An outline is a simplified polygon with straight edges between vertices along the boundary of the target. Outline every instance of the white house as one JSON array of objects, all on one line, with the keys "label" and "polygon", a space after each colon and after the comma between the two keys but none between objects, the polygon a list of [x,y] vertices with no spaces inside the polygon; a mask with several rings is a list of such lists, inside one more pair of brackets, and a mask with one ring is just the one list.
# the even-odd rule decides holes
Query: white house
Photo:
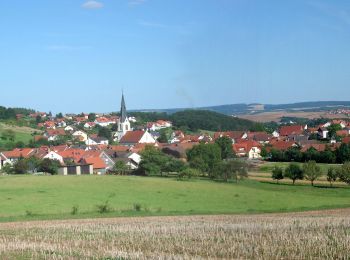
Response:
[{"label": "white house", "polygon": [[71,132],[74,131],[74,128],[71,126],[67,126],[63,129],[67,132]]},{"label": "white house", "polygon": [[280,135],[278,131],[274,131],[272,134],[273,137],[278,138]]},{"label": "white house", "polygon": [[94,122],[88,122],[84,124],[84,128],[89,129],[90,129],[96,126],[96,123]]},{"label": "white house", "polygon": [[88,137],[88,135],[84,132],[79,130],[79,131],[74,132],[72,135],[80,140],[80,141],[85,142],[87,141]]},{"label": "white house", "polygon": [[327,128],[323,127],[321,127],[318,129],[318,133],[319,135],[322,139],[326,139],[328,136],[328,132],[329,132]]},{"label": "white house", "polygon": [[132,153],[128,156],[129,162],[127,164],[130,168],[130,169],[134,170],[138,168],[138,166],[140,163],[142,159],[140,155],[136,153]]},{"label": "white house", "polygon": [[155,144],[156,142],[156,141],[150,133],[146,131],[138,130],[139,131],[134,131],[128,132],[124,135],[120,141],[121,144],[129,145],[142,144]]},{"label": "white house", "polygon": [[50,151],[50,152],[42,158],[46,159],[45,158],[52,160],[56,160],[60,162],[62,165],[64,162],[63,157],[57,153],[53,151]]},{"label": "white house", "polygon": [[88,137],[88,138],[85,142],[86,145],[108,145],[109,143],[108,139],[103,138],[99,137]]}]

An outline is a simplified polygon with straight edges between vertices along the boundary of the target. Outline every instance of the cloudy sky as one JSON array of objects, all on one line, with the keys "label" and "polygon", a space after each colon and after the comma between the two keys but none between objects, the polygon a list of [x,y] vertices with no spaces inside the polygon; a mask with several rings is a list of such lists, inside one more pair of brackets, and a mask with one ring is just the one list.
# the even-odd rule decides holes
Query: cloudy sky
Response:
[{"label": "cloudy sky", "polygon": [[314,100],[350,100],[350,1],[294,0],[175,0],[101,0],[95,1],[73,0],[13,0],[0,2],[0,105],[26,107],[55,112],[100,112],[115,111],[119,109],[121,92],[124,88],[128,109],[154,108],[189,107],[236,103],[284,103]]}]

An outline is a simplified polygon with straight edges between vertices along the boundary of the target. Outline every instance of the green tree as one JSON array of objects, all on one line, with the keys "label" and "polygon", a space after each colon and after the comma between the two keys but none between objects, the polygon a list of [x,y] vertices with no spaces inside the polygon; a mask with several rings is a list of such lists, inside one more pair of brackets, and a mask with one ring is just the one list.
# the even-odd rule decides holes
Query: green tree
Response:
[{"label": "green tree", "polygon": [[302,169],[300,167],[297,163],[290,163],[288,167],[285,169],[285,173],[284,176],[292,180],[294,185],[296,180],[302,180],[304,178]]},{"label": "green tree", "polygon": [[121,175],[125,175],[130,169],[130,167],[124,162],[126,161],[118,161],[114,164],[113,171],[116,173]]},{"label": "green tree", "polygon": [[163,143],[168,143],[168,137],[166,131],[160,131],[160,135],[158,139],[157,140],[158,142]]},{"label": "green tree", "polygon": [[336,151],[336,159],[338,163],[343,163],[347,161],[350,161],[350,148],[348,144],[342,143],[338,149]]},{"label": "green tree", "polygon": [[237,159],[232,159],[234,160],[229,160],[223,161],[218,164],[215,169],[215,176],[219,179],[221,179],[227,182],[232,179],[234,179],[238,183],[238,179],[242,179],[246,177],[247,177],[248,173],[247,169],[248,169],[247,165],[244,161]]},{"label": "green tree", "polygon": [[350,185],[350,162],[345,162],[339,170],[338,168],[338,175],[340,180],[345,183]]},{"label": "green tree", "polygon": [[28,173],[29,167],[28,168],[28,163],[23,159],[19,159],[18,161],[14,163],[12,169],[13,169],[13,173],[16,174],[24,174]]},{"label": "green tree", "polygon": [[200,167],[196,169],[202,170],[206,170],[205,171],[211,178],[215,176],[213,174],[216,166],[220,163],[221,159],[221,151],[220,147],[216,144],[206,144],[200,143],[202,144],[196,145],[191,149],[186,152],[188,161],[193,168],[197,166],[200,162]]},{"label": "green tree", "polygon": [[96,114],[95,113],[91,113],[88,115],[88,119],[90,122],[94,122],[96,119]]},{"label": "green tree", "polygon": [[331,188],[333,183],[334,182],[337,180],[338,176],[337,168],[336,170],[334,167],[329,167],[331,168],[328,168],[327,176],[327,180],[330,184]]},{"label": "green tree", "polygon": [[105,138],[109,140],[113,139],[112,138],[112,133],[111,129],[110,129],[106,127],[100,127],[98,131],[98,136],[101,137]]},{"label": "green tree", "polygon": [[63,114],[61,112],[57,114],[56,117],[57,118],[62,119],[63,118]]},{"label": "green tree", "polygon": [[53,160],[46,158],[42,160],[41,160],[38,166],[38,171],[41,172],[49,173],[53,175],[57,174],[58,173],[58,169],[60,166],[60,162],[56,160]]},{"label": "green tree", "polygon": [[316,161],[310,161],[303,164],[303,173],[306,179],[310,181],[312,186],[314,186],[314,181],[318,179],[322,174],[320,167],[317,165]]},{"label": "green tree", "polygon": [[342,129],[341,125],[339,124],[333,124],[331,125],[327,128],[328,132],[328,137],[331,138],[335,138],[336,136],[336,132]]},{"label": "green tree", "polygon": [[233,144],[232,139],[226,136],[224,136],[217,139],[216,139],[215,143],[220,147],[221,151],[221,158],[224,159],[232,158],[234,156],[233,152],[233,148],[232,146]]},{"label": "green tree", "polygon": [[170,157],[166,155],[158,149],[153,146],[146,146],[146,148],[141,153],[142,160],[141,161],[139,167],[139,172],[144,175],[162,175],[162,174],[167,168],[167,164],[171,159]]},{"label": "green tree", "polygon": [[283,173],[283,169],[281,167],[275,166],[273,170],[272,171],[272,179],[276,180],[277,183],[284,178]]}]

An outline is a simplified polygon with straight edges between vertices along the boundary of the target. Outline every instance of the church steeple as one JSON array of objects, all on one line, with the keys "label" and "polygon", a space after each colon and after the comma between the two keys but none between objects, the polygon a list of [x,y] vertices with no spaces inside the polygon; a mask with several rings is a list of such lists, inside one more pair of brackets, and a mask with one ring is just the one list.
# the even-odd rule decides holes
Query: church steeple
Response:
[{"label": "church steeple", "polygon": [[118,124],[117,140],[119,141],[128,131],[132,131],[130,123],[128,119],[126,107],[124,95],[124,93],[122,93],[121,106],[120,112],[120,116]]},{"label": "church steeple", "polygon": [[125,103],[124,95],[122,92],[121,108],[120,113],[121,117],[120,120],[121,122],[125,122],[127,118],[126,104]]}]

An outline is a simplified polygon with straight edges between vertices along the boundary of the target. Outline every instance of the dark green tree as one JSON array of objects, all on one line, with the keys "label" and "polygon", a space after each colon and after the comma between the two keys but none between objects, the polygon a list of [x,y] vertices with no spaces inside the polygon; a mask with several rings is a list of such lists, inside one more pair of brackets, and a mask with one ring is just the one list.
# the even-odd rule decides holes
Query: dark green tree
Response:
[{"label": "dark green tree", "polygon": [[224,159],[232,158],[234,156],[233,149],[232,145],[233,145],[232,139],[226,136],[224,136],[215,140],[215,143],[220,147],[221,151],[221,158]]},{"label": "dark green tree", "polygon": [[210,177],[214,177],[213,173],[216,166],[220,163],[221,159],[221,151],[220,147],[216,144],[205,144],[201,143],[201,144],[195,146],[191,149],[187,151],[187,158],[192,168],[196,167],[196,163],[198,166],[198,161],[202,164],[200,168],[197,168],[200,170],[205,169],[207,174],[209,174]]},{"label": "dark green tree", "polygon": [[296,180],[302,180],[304,177],[303,172],[299,165],[296,163],[290,163],[288,167],[285,169],[285,173],[284,176],[292,180],[294,186]]},{"label": "dark green tree", "polygon": [[49,173],[53,175],[57,174],[58,173],[58,169],[60,166],[60,162],[56,160],[53,160],[46,158],[42,160],[41,161],[38,166],[38,171],[41,172]]},{"label": "dark green tree", "polygon": [[281,167],[275,166],[273,170],[272,171],[272,179],[276,180],[277,183],[284,178],[283,173],[283,169]]},{"label": "dark green tree", "polygon": [[95,113],[91,113],[88,115],[88,119],[90,122],[94,122],[96,119],[96,114]]}]

